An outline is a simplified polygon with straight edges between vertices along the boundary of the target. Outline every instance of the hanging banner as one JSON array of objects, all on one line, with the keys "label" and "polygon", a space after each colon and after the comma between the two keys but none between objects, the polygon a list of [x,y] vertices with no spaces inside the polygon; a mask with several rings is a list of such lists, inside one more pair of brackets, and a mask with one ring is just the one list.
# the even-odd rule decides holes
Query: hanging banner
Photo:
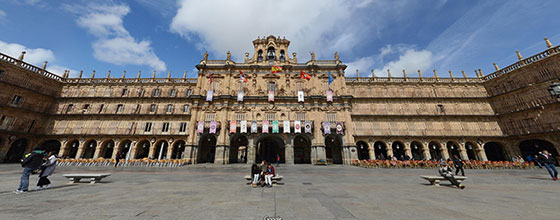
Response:
[{"label": "hanging banner", "polygon": [[262,123],[262,133],[268,133],[269,122],[266,120],[265,119]]},{"label": "hanging banner", "polygon": [[298,102],[304,102],[304,92],[302,91],[298,91]]},{"label": "hanging banner", "polygon": [[327,90],[326,92],[327,102],[332,102],[333,100],[333,91],[331,90]]},{"label": "hanging banner", "polygon": [[288,120],[284,120],[283,125],[283,132],[286,133],[290,133],[290,121]]},{"label": "hanging banner", "polygon": [[278,120],[274,120],[273,123],[272,129],[272,133],[279,133],[279,122]]},{"label": "hanging banner", "polygon": [[210,129],[209,133],[216,133],[216,129],[217,125],[216,126],[216,121],[211,121],[210,125]]},{"label": "hanging banner", "polygon": [[243,91],[239,91],[237,97],[237,101],[242,102],[243,102],[243,98],[244,94]]},{"label": "hanging banner", "polygon": [[247,121],[245,120],[243,120],[239,123],[241,123],[240,126],[240,133],[247,133]]},{"label": "hanging banner", "polygon": [[329,122],[325,122],[323,123],[324,127],[324,134],[330,134],[330,124]]},{"label": "hanging banner", "polygon": [[312,128],[311,123],[311,121],[305,121],[305,127],[304,125],[305,131],[305,133],[312,133],[312,129],[310,128]]},{"label": "hanging banner", "polygon": [[294,121],[294,129],[295,127],[294,133],[301,133],[301,126],[300,121]]},{"label": "hanging banner", "polygon": [[336,130],[337,134],[343,134],[343,126],[342,122],[337,122],[336,125]]},{"label": "hanging banner", "polygon": [[274,91],[269,91],[268,96],[268,101],[273,102],[274,102]]},{"label": "hanging banner", "polygon": [[198,133],[203,133],[204,129],[204,123],[203,121],[199,121],[198,123],[197,130]]},{"label": "hanging banner", "polygon": [[207,101],[211,102],[213,97],[213,90],[208,90],[207,92],[206,101]]},{"label": "hanging banner", "polygon": [[257,133],[258,131],[258,126],[257,121],[252,121],[251,126],[251,133]]},{"label": "hanging banner", "polygon": [[231,121],[230,122],[230,133],[236,133],[237,128],[236,121],[237,120],[233,120]]}]

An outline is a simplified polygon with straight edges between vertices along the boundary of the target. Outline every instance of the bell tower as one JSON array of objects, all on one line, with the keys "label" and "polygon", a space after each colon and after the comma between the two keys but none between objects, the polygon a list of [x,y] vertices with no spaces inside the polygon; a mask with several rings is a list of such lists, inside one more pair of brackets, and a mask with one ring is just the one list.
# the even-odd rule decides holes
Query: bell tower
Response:
[{"label": "bell tower", "polygon": [[277,37],[270,35],[271,36],[261,38],[259,37],[253,41],[254,49],[254,54],[252,58],[246,60],[246,63],[252,63],[260,65],[268,65],[272,64],[277,65],[284,65],[290,63],[297,63],[297,60],[295,60],[295,53],[293,53],[293,57],[291,60],[288,56],[288,49],[290,41],[283,38]]}]

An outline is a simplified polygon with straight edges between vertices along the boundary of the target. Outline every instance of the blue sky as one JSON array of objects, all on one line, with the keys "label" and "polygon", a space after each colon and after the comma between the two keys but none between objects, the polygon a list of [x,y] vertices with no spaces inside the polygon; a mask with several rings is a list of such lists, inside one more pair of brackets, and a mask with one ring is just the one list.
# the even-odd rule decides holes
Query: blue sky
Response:
[{"label": "blue sky", "polygon": [[202,58],[204,51],[208,51],[210,59],[224,59],[227,51],[231,51],[234,60],[241,61],[245,52],[253,53],[252,41],[259,36],[284,36],[291,41],[289,54],[296,51],[300,63],[310,59],[309,51],[314,51],[318,59],[332,59],[334,52],[338,50],[341,60],[348,65],[346,76],[355,76],[355,69],[360,69],[360,76],[368,76],[374,68],[376,75],[386,75],[389,68],[393,75],[402,75],[402,70],[406,68],[408,75],[415,76],[418,69],[422,70],[425,76],[432,76],[432,68],[445,77],[450,69],[459,77],[462,69],[470,76],[474,76],[474,69],[482,69],[485,74],[493,72],[492,62],[504,67],[518,61],[514,51],[519,50],[525,58],[547,49],[542,38],[547,37],[555,44],[560,43],[560,1],[554,0],[527,1],[523,0],[478,1],[474,0],[404,0],[400,1],[384,0],[349,0],[331,1],[319,0],[307,1],[291,0],[275,1],[253,0],[242,1],[216,0],[197,1],[191,0],[102,0],[96,1],[74,0],[0,0],[0,52],[17,57],[22,50],[27,50],[26,61],[39,66],[47,59],[49,71],[61,74],[66,69],[71,70],[71,76],[76,76],[81,69],[88,78],[94,69],[97,77],[105,77],[108,70],[119,78],[125,69],[128,77],[135,77],[140,69],[143,77],[150,77],[155,68],[158,77],[165,77],[170,69],[173,77],[182,77],[184,71],[188,71],[188,77],[196,77],[195,66]]}]

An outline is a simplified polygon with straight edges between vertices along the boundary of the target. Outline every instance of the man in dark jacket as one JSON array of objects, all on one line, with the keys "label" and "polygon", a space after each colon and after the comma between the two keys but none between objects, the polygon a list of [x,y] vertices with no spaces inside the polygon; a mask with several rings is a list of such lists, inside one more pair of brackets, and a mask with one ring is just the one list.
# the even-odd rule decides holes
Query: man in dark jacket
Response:
[{"label": "man in dark jacket", "polygon": [[21,176],[20,184],[18,188],[14,193],[18,194],[23,193],[28,191],[29,179],[29,177],[33,170],[38,169],[42,164],[45,151],[44,150],[37,147],[32,152],[25,156],[22,160],[22,166],[24,169]]},{"label": "man in dark jacket", "polygon": [[558,180],[558,172],[555,166],[556,162],[554,156],[549,153],[548,152],[547,150],[543,150],[541,154],[538,157],[539,162],[545,167],[551,176],[554,181]]}]

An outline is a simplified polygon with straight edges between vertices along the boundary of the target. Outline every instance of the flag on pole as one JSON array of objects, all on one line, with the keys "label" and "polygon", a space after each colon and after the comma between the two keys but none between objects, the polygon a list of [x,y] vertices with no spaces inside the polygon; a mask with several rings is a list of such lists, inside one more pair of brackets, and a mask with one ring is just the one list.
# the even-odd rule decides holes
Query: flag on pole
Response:
[{"label": "flag on pole", "polygon": [[300,78],[302,79],[306,79],[308,82],[311,78],[311,76],[303,71],[304,70],[300,70]]},{"label": "flag on pole", "polygon": [[239,123],[241,123],[240,126],[240,133],[247,133],[247,121],[245,120],[243,120]]},{"label": "flag on pole", "polygon": [[209,132],[210,133],[216,133],[216,128],[217,126],[216,121],[211,121]]},{"label": "flag on pole", "polygon": [[203,133],[204,129],[204,123],[203,121],[199,121],[198,123],[197,130],[198,133]]},{"label": "flag on pole", "polygon": [[323,123],[324,127],[324,134],[330,134],[330,124],[329,122],[325,122]]},{"label": "flag on pole", "polygon": [[330,71],[328,71],[328,75],[329,73],[328,77],[329,77],[328,81],[328,85],[330,85],[334,80],[334,78],[332,76]]},{"label": "flag on pole", "polygon": [[300,121],[294,121],[294,133],[301,133],[301,125]]},{"label": "flag on pole", "polygon": [[333,100],[333,91],[331,90],[327,90],[326,92],[327,102],[332,102]]},{"label": "flag on pole", "polygon": [[213,90],[208,90],[207,92],[206,101],[207,101],[211,102],[213,98]]},{"label": "flag on pole", "polygon": [[269,124],[267,120],[264,120],[262,123],[262,133],[268,133],[268,129],[269,125],[268,127]]},{"label": "flag on pole", "polygon": [[343,134],[343,126],[342,122],[337,122],[336,125],[336,130],[337,134]]},{"label": "flag on pole", "polygon": [[232,120],[231,122],[230,120],[230,133],[236,133],[237,126],[236,124],[236,120]]},{"label": "flag on pole", "polygon": [[284,134],[285,133],[290,133],[290,121],[288,120],[284,120],[283,125]]},{"label": "flag on pole", "polygon": [[239,73],[240,71],[240,81],[244,83],[247,83],[247,79],[244,73],[240,70]]},{"label": "flag on pole", "polygon": [[298,91],[298,102],[304,102],[304,92],[302,91]]},{"label": "flag on pole", "polygon": [[278,120],[274,120],[273,123],[272,133],[279,133],[279,122]]},{"label": "flag on pole", "polygon": [[274,91],[269,91],[268,96],[268,101],[273,102],[274,102]]},{"label": "flag on pole", "polygon": [[311,127],[312,129],[311,122],[312,121],[305,121],[304,130],[305,128],[305,133],[312,133]]},{"label": "flag on pole", "polygon": [[272,65],[271,68],[272,73],[278,73],[282,72],[282,67],[278,66],[276,66]]},{"label": "flag on pole", "polygon": [[243,102],[244,91],[243,93],[243,91],[239,91],[237,97],[237,101],[242,102]]}]

